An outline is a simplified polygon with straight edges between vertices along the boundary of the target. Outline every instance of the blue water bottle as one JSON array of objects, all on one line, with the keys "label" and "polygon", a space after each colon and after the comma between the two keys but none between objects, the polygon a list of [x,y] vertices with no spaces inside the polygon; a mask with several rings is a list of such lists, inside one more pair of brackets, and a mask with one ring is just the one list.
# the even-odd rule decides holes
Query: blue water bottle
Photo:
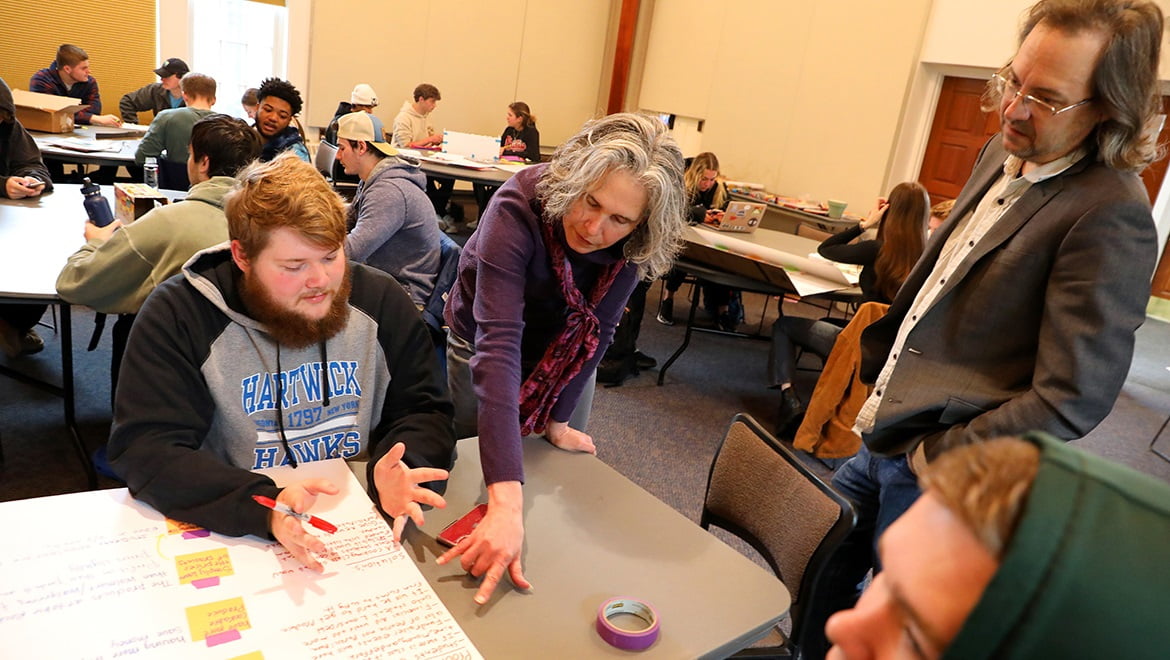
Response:
[{"label": "blue water bottle", "polygon": [[99,227],[103,227],[111,223],[114,219],[109,203],[101,194],[100,186],[94,183],[87,177],[82,180],[84,184],[81,189],[84,199],[83,203],[90,222]]}]

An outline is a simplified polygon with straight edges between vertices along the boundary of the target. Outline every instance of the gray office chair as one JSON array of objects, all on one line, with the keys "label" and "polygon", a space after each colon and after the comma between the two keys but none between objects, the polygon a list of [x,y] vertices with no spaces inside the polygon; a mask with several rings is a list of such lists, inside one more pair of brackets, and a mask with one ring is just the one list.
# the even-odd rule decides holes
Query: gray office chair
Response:
[{"label": "gray office chair", "polygon": [[334,163],[338,147],[323,140],[318,144],[314,160],[314,165],[317,170],[323,174],[327,179],[331,178]]},{"label": "gray office chair", "polygon": [[734,417],[712,463],[700,521],[702,528],[719,527],[742,539],[759,552],[790,591],[792,632],[778,647],[749,647],[734,657],[792,657],[805,635],[807,624],[803,615],[816,592],[816,586],[825,565],[840,543],[856,524],[856,514],[850,502],[815,474],[790,450],[764,429],[749,415],[741,413]]}]

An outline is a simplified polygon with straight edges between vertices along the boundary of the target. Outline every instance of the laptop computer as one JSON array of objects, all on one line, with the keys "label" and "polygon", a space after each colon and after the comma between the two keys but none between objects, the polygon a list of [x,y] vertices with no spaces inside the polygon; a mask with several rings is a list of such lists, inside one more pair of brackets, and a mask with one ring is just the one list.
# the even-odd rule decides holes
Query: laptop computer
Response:
[{"label": "laptop computer", "polygon": [[704,226],[723,232],[730,232],[749,233],[756,230],[764,216],[766,209],[766,204],[760,203],[737,201],[733,201],[728,206],[719,220],[710,223],[704,220]]}]

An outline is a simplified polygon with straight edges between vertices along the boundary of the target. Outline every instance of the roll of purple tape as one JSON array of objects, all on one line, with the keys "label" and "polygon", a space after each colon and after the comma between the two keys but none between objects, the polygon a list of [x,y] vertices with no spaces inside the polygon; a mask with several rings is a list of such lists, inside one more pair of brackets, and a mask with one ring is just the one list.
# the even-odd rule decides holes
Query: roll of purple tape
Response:
[{"label": "roll of purple tape", "polygon": [[[616,597],[605,601],[599,608],[596,625],[599,635],[608,643],[617,648],[628,650],[642,650],[652,645],[659,635],[660,625],[657,611],[648,603],[627,597]],[[617,614],[629,614],[641,620],[645,624],[635,630],[625,626],[619,626],[609,620]]]}]

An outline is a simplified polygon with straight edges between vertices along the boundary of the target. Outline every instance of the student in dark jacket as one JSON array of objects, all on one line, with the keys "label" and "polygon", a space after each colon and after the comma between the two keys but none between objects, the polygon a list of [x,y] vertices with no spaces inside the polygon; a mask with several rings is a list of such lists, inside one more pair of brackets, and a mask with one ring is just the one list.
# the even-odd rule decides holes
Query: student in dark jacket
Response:
[{"label": "student in dark jacket", "polygon": [[540,162],[540,139],[539,132],[536,126],[536,118],[531,112],[527,102],[517,101],[509,104],[506,119],[507,126],[501,136],[501,156],[521,158],[529,162]]},{"label": "student in dark jacket", "polygon": [[149,84],[126,94],[120,99],[119,109],[124,123],[138,123],[138,112],[150,111],[156,118],[161,111],[185,106],[180,84],[181,78],[189,72],[189,68],[183,60],[171,57],[153,72],[161,78],[159,82]]},{"label": "student in dark jacket", "polygon": [[[12,199],[35,197],[53,188],[50,176],[34,140],[15,117],[15,106],[10,87],[0,78],[0,196]],[[0,350],[10,357],[38,352],[43,349],[43,342],[33,328],[46,309],[46,304],[30,305],[0,305]]]},{"label": "student in dark jacket", "polygon": [[[501,136],[500,141],[501,146],[499,154],[501,158],[518,159],[537,164],[541,160],[539,131],[536,127],[536,118],[531,112],[527,102],[517,101],[509,104],[506,116],[506,127]],[[486,210],[487,206],[497,187],[480,184],[473,184],[473,191],[480,215]],[[445,232],[451,234],[459,233],[460,228],[458,223],[448,223],[444,221],[440,223]],[[466,224],[467,229],[475,230],[478,224],[478,220]]]},{"label": "student in dark jacket", "polygon": [[[833,261],[862,266],[859,283],[862,293],[862,302],[890,303],[922,252],[930,215],[929,193],[917,182],[902,182],[893,189],[888,200],[880,198],[872,211],[856,226],[829,237],[818,248],[818,254]],[[778,434],[783,436],[795,430],[795,424],[804,411],[804,406],[791,387],[795,362],[795,348],[799,346],[824,358],[828,356],[842,327],[829,321],[793,316],[782,316],[773,323],[769,368],[771,387],[781,389],[780,411],[776,428]],[[875,226],[879,228],[875,239],[850,243]]]}]

